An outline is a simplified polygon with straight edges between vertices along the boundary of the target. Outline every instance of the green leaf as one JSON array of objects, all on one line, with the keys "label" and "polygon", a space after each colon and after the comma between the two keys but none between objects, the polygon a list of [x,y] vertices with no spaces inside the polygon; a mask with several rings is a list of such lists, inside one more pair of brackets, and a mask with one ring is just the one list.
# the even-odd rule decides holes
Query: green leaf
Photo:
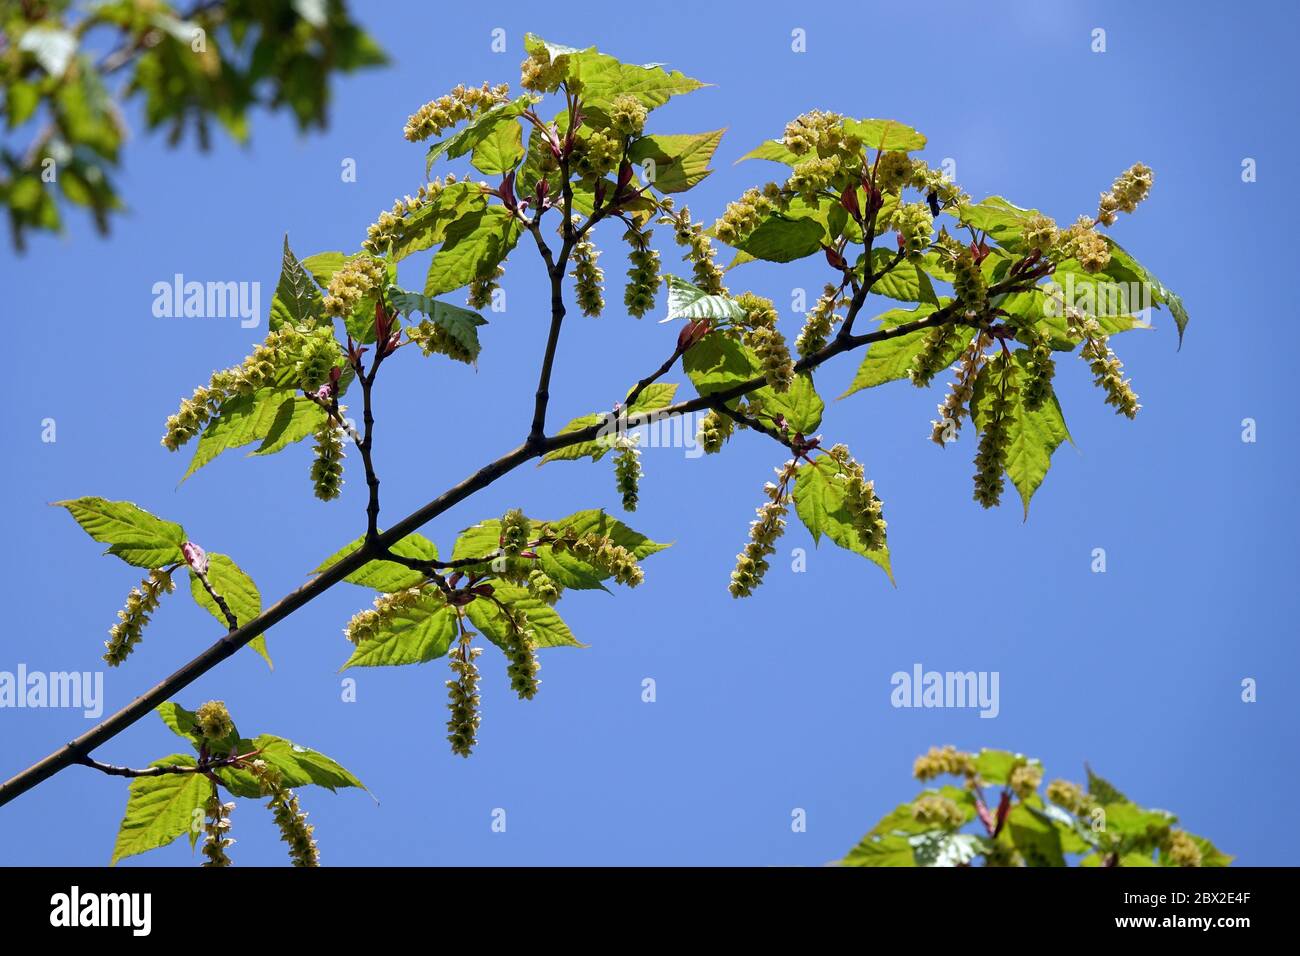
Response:
[{"label": "green leaf", "polygon": [[360,780],[332,759],[317,751],[297,745],[286,739],[272,735],[260,735],[251,742],[259,752],[259,757],[280,771],[285,785],[294,788],[309,785],[317,785],[333,791],[346,787],[365,789]]},{"label": "green leaf", "polygon": [[[923,347],[928,330],[921,329],[871,343],[864,358],[847,390],[839,398],[844,398],[861,390],[908,377],[912,363]],[[913,310],[893,309],[879,316],[880,328],[890,329],[922,319],[936,311],[936,305],[922,304]],[[953,364],[975,335],[975,329],[958,326],[954,342],[944,360],[945,365]]]},{"label": "green leaf", "polygon": [[846,506],[845,480],[840,474],[839,465],[826,454],[800,466],[797,472],[793,493],[797,514],[813,536],[815,545],[819,545],[823,534],[838,546],[867,558],[884,570],[892,583],[893,575],[887,546],[877,551],[868,550],[859,537]]},{"label": "green leaf", "polygon": [[1106,272],[1121,271],[1146,284],[1154,303],[1168,307],[1174,318],[1178,331],[1180,348],[1189,317],[1181,298],[1166,287],[1119,244],[1107,235],[1106,240],[1111,250],[1112,262]]},{"label": "green leaf", "polygon": [[291,397],[280,403],[270,426],[259,447],[250,453],[251,456],[263,456],[275,453],[314,434],[329,415],[324,409],[309,398],[300,395]]},{"label": "green leaf", "polygon": [[[531,596],[526,589],[493,580],[494,593],[493,597],[508,607],[525,613],[537,647],[583,647],[587,646],[578,641],[554,608]],[[510,646],[509,627],[501,610],[492,599],[479,598],[467,605],[466,612],[470,619],[484,636],[502,648]]]},{"label": "green leaf", "polygon": [[458,157],[475,149],[492,135],[498,126],[505,123],[511,123],[518,127],[517,121],[534,101],[532,94],[525,94],[512,101],[495,106],[478,116],[450,137],[431,143],[426,154],[426,173],[440,156],[444,154],[450,159]]},{"label": "green leaf", "polygon": [[1016,206],[1000,196],[988,196],[978,203],[961,205],[951,210],[962,224],[985,232],[1000,245],[1012,250],[1020,249],[1022,243],[1021,237],[1025,223],[1032,217],[1041,214],[1035,209],[1026,209]]},{"label": "green leaf", "polygon": [[477,328],[488,323],[479,313],[466,308],[434,299],[429,296],[393,288],[389,294],[389,303],[400,313],[408,316],[414,312],[420,312],[444,329],[476,359],[481,350]]},{"label": "green leaf", "polygon": [[286,233],[284,240],[281,274],[271,304],[268,328],[275,330],[285,325],[293,326],[314,323],[322,311],[322,297],[310,274],[291,251]]},{"label": "green leaf", "polygon": [[376,636],[357,645],[342,669],[358,666],[396,666],[424,662],[444,656],[457,636],[456,614],[438,591],[423,592],[414,605],[396,610]]},{"label": "green leaf", "polygon": [[[580,536],[591,533],[608,537],[615,543],[630,550],[639,561],[670,546],[652,540],[598,509],[588,509],[573,514],[557,521],[546,522],[535,520],[530,521],[530,540],[538,537],[543,524],[549,525],[552,531],[559,531],[570,527]],[[561,586],[576,589],[604,589],[602,582],[608,579],[608,574],[568,552],[556,555],[548,546],[538,548],[538,566]],[[500,549],[500,520],[490,519],[465,529],[459,536],[453,549],[452,560],[484,558],[487,563]]]},{"label": "green leaf", "polygon": [[[671,404],[678,387],[675,383],[650,383],[626,410],[628,417],[664,408]],[[599,438],[565,447],[548,453],[543,456],[539,465],[556,460],[577,460],[588,456],[598,462],[614,446],[612,441]],[[563,434],[581,430],[610,421],[610,436],[618,434],[611,414],[592,413],[570,421],[558,434]]]},{"label": "green leaf", "polygon": [[781,163],[793,167],[803,158],[790,151],[781,140],[767,140],[740,158],[737,163],[752,159],[762,159]]},{"label": "green leaf", "polygon": [[[209,551],[208,580],[214,590],[222,597],[242,627],[262,614],[260,593],[253,580],[227,555]],[[190,589],[195,602],[207,611],[225,627],[229,626],[224,614],[192,569],[190,575]],[[249,646],[262,656],[269,666],[273,666],[265,641],[265,634],[260,634],[249,642]]]},{"label": "green leaf", "polygon": [[[389,561],[371,560],[342,580],[372,590],[390,593],[417,586],[423,582],[426,576],[421,572]],[[426,561],[436,560],[438,556],[436,545],[421,534],[413,532],[391,546],[390,550],[398,556]],[[313,573],[321,573],[334,565],[361,546],[366,538],[362,535],[323,561]]]},{"label": "green leaf", "polygon": [[[567,56],[569,81],[579,81],[582,100],[585,106],[600,108],[621,94],[630,94],[649,109],[664,105],[671,97],[688,93],[708,85],[676,71],[668,71],[658,65],[640,66],[622,63],[613,57],[599,52],[594,47],[584,50],[557,47]],[[526,38],[525,45],[531,51],[536,44],[546,44],[540,38],[532,37],[531,41]]]},{"label": "green leaf", "polygon": [[628,158],[632,163],[644,166],[649,161],[654,164],[651,185],[662,194],[684,193],[710,175],[709,164],[725,130],[719,129],[706,133],[647,136],[638,139],[629,147]]},{"label": "green leaf", "polygon": [[108,551],[130,564],[144,568],[154,569],[183,561],[180,545],[185,541],[185,532],[180,525],[160,519],[127,501],[110,501],[100,497],[84,497],[76,499],[54,502],[56,506],[65,507],[75,520],[95,541],[109,545]]},{"label": "green leaf", "polygon": [[1007,818],[1007,829],[1013,843],[1024,859],[1027,865],[1033,867],[1064,867],[1066,863],[1064,858],[1060,832],[1056,824],[1044,814],[1020,802],[1013,808]]},{"label": "green leaf", "polygon": [[[349,334],[359,343],[366,344],[374,342],[374,319],[376,298],[379,290],[373,290],[360,298],[350,315],[344,317],[343,322]],[[321,287],[328,287],[331,278],[346,262],[368,253],[345,255],[340,252],[325,252],[303,259],[302,263]],[[388,285],[396,280],[397,260],[391,257],[385,261]]]},{"label": "green leaf", "polygon": [[[1022,499],[1026,520],[1031,497],[1042,483],[1050,467],[1052,454],[1062,443],[1070,438],[1059,403],[1053,392],[1037,411],[1030,411],[1024,407],[1021,390],[1016,385],[1027,373],[1029,350],[1021,349],[1013,353],[1015,361],[1010,374],[1011,403],[1008,411],[1010,444],[1007,451],[1006,472],[1016,487]],[[971,401],[971,417],[978,430],[984,429],[997,387],[991,368],[987,363],[976,376]]]},{"label": "green leaf", "polygon": [[745,319],[745,310],[726,294],[710,294],[675,275],[666,275],[665,280],[668,289],[667,312],[664,322],[676,319],[702,319],[738,321]]},{"label": "green leaf", "polygon": [[260,446],[250,454],[263,455],[274,453],[312,434],[326,416],[326,412],[305,396],[296,396],[278,387],[267,387],[247,395],[238,395],[224,402],[218,415],[210,421],[201,435],[190,463],[181,480],[185,480],[225,451],[260,441]]},{"label": "green leaf", "polygon": [[473,213],[480,213],[487,208],[487,199],[476,182],[462,181],[443,186],[440,192],[414,212],[405,217],[399,236],[393,243],[389,253],[391,260],[397,262],[416,252],[425,250],[444,241],[449,227],[456,221]]},{"label": "green leaf", "polygon": [[867,836],[843,858],[840,865],[860,867],[913,867],[917,865],[912,844],[908,836],[893,834],[885,836]]},{"label": "green leaf", "polygon": [[496,268],[516,245],[520,232],[518,220],[502,206],[491,206],[482,210],[471,212],[447,226],[445,242],[435,255],[429,267],[424,290],[425,296],[436,296],[464,287],[474,280],[491,278]]},{"label": "green leaf", "polygon": [[763,222],[743,239],[736,242],[735,247],[753,258],[780,263],[793,261],[813,254],[821,250],[825,235],[825,227],[812,218],[794,217],[774,211],[766,217]]},{"label": "green leaf", "polygon": [[1103,806],[1116,803],[1128,803],[1129,799],[1108,781],[1094,773],[1089,765],[1085,764],[1087,780],[1088,793],[1095,798],[1097,802]]},{"label": "green leaf", "polygon": [[926,137],[911,127],[893,120],[877,119],[844,119],[843,128],[845,132],[862,140],[864,145],[873,148],[909,152],[924,149],[926,142]]},{"label": "green leaf", "polygon": [[1027,763],[1027,758],[1023,755],[1003,750],[989,749],[981,749],[976,759],[976,769],[979,776],[986,784],[1005,785],[1009,782],[1011,772],[1016,768]]},{"label": "green leaf", "polygon": [[[701,396],[707,396],[762,376],[761,364],[753,352],[738,340],[719,331],[707,333],[683,358],[683,368]],[[791,429],[807,435],[817,431],[824,409],[824,403],[816,393],[810,374],[797,374],[787,393],[777,393],[768,386],[763,386],[748,395],[752,410],[759,410],[768,416],[783,415]]]},{"label": "green leaf", "polygon": [[[170,844],[180,835],[190,832],[192,824],[201,818],[194,811],[201,811],[211,794],[212,784],[203,775],[196,773],[178,773],[134,778],[130,784],[127,804],[110,861],[110,867],[123,858]],[[196,766],[196,758],[183,754],[175,754],[151,763],[150,767],[171,766]]]},{"label": "green leaf", "polygon": [[487,175],[501,175],[515,168],[523,157],[522,129],[516,121],[512,123],[497,123],[489,133],[475,145],[470,163],[481,172]]},{"label": "green leaf", "polygon": [[883,248],[877,248],[872,251],[871,261],[873,274],[878,276],[872,284],[870,292],[901,301],[939,305],[939,300],[928,275],[912,261],[905,259],[890,267],[897,254]]},{"label": "green leaf", "polygon": [[[169,700],[155,708],[164,724],[176,735],[189,741],[196,751],[202,746],[205,740],[199,728],[196,714]],[[232,744],[238,741],[238,732],[236,728],[226,740],[217,743],[221,745]],[[227,748],[219,747],[223,752],[227,752]]]}]

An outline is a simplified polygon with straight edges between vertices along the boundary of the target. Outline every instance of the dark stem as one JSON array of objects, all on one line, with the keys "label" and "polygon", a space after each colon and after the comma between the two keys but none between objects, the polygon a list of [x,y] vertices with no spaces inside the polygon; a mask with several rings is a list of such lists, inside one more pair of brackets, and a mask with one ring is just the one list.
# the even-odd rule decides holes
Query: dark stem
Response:
[{"label": "dark stem", "polygon": [[[341,559],[250,621],[232,630],[185,665],[108,718],[0,786],[0,807],[69,766],[83,761],[94,749],[109,741],[249,643],[373,559],[383,555],[395,543],[527,461],[568,446],[595,439],[606,425],[599,423],[577,430],[546,437],[538,442],[522,444],[477,471]],[[955,320],[956,302],[918,321],[836,340],[818,352],[799,361],[795,369],[808,372],[838,354],[869,344]],[[697,397],[662,409],[629,417],[636,425],[654,415],[682,414],[708,409],[757,390],[765,384],[765,378],[758,377],[704,397]],[[990,287],[990,294],[1014,291],[1025,276]]]}]

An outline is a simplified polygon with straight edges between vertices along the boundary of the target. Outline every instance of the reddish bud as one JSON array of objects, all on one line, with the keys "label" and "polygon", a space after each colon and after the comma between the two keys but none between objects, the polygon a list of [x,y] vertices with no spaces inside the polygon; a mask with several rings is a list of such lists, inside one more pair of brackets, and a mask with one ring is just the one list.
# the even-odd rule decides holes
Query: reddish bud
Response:
[{"label": "reddish bud", "polygon": [[832,247],[823,245],[827,263],[833,268],[840,270],[845,270],[846,263],[842,255]]},{"label": "reddish bud", "polygon": [[855,219],[860,219],[860,207],[856,187],[850,184],[842,193],[839,200],[842,207]]},{"label": "reddish bud", "polygon": [[1011,794],[1009,790],[1003,790],[997,810],[996,820],[992,835],[996,837],[1000,832],[1005,823],[1011,807]]},{"label": "reddish bud", "polygon": [[629,161],[623,160],[619,167],[617,185],[620,193],[630,184],[633,174],[633,167]]},{"label": "reddish bud", "polygon": [[937,195],[934,191],[927,194],[927,200],[932,216],[938,217],[941,211]]},{"label": "reddish bud", "polygon": [[901,232],[896,233],[896,239],[897,245],[900,251],[904,249],[906,244],[904,237]]},{"label": "reddish bud", "polygon": [[485,584],[478,585],[470,589],[470,592],[478,596],[489,597],[494,593],[494,589],[493,585],[485,583]]},{"label": "reddish bud", "polygon": [[187,565],[198,574],[206,574],[209,568],[209,559],[204,549],[192,541],[185,541],[181,547],[182,554]]},{"label": "reddish bud", "polygon": [[462,572],[456,571],[447,578],[447,583],[454,588],[462,578]]},{"label": "reddish bud", "polygon": [[711,324],[708,319],[695,319],[688,322],[680,331],[677,346],[679,352],[684,353],[703,338],[711,330]]},{"label": "reddish bud", "polygon": [[449,604],[455,607],[463,607],[474,601],[479,596],[468,590],[455,590],[446,596]]}]

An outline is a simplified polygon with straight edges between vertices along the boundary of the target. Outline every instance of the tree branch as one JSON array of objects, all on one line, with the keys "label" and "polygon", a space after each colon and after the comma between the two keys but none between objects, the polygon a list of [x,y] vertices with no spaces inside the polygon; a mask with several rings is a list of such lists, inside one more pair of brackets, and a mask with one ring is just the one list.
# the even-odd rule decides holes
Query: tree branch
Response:
[{"label": "tree branch", "polygon": [[[84,763],[91,751],[107,742],[249,643],[367,563],[388,553],[392,545],[527,461],[568,446],[595,439],[606,425],[601,423],[523,443],[480,469],[344,557],[254,618],[227,633],[198,656],[105,720],[0,786],[1,807],[74,763]],[[954,320],[958,304],[953,302],[920,320],[859,335],[838,338],[821,350],[795,364],[798,371],[810,371],[835,356],[867,344],[893,338]],[[680,414],[712,408],[761,388],[766,379],[758,377],[722,390],[629,418],[635,425],[654,416]],[[1030,276],[1021,275],[989,288],[991,294],[1013,291]],[[861,305],[860,301],[850,308],[855,312]]]}]

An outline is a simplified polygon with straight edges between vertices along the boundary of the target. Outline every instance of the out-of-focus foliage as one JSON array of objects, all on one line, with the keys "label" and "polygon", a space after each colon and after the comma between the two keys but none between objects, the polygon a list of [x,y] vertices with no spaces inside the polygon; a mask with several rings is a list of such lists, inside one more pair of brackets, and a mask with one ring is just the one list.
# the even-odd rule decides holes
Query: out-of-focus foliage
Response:
[{"label": "out-of-focus foliage", "polygon": [[140,104],[147,129],[165,129],[169,144],[178,144],[190,130],[202,148],[208,148],[214,123],[239,143],[247,140],[249,114],[254,107],[289,108],[302,131],[326,125],[331,74],[385,63],[385,53],[351,18],[343,0],[223,0],[180,7],[161,0],[110,0],[76,3],[65,0],[0,0],[0,89],[3,95],[4,142],[0,149],[0,200],[8,212],[14,245],[22,250],[28,230],[61,230],[65,204],[87,208],[101,233],[107,232],[110,214],[125,206],[112,181],[127,133],[123,106],[132,99]]}]

